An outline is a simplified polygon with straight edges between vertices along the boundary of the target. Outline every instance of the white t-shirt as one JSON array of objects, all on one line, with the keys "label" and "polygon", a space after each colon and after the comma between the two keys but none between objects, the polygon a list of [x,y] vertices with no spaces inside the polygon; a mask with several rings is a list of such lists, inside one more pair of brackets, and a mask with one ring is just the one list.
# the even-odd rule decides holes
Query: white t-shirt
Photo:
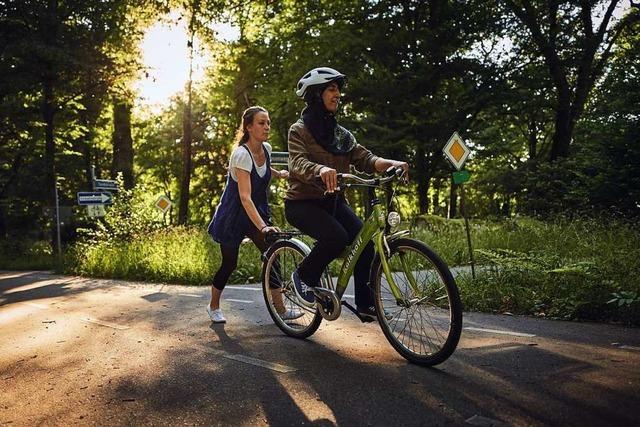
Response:
[{"label": "white t-shirt", "polygon": [[[235,171],[235,167],[246,171],[250,173],[254,164],[258,174],[262,178],[267,172],[267,164],[266,160],[262,166],[257,166],[246,148],[242,146],[237,146],[232,152],[229,163],[229,168],[232,179],[237,182],[238,180]],[[265,148],[269,157],[271,156],[272,148],[268,142],[262,142]]]}]

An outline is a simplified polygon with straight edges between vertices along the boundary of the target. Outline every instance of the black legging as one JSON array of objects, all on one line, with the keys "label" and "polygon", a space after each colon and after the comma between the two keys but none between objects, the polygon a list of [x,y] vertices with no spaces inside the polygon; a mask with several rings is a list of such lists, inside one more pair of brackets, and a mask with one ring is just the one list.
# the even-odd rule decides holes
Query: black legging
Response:
[{"label": "black legging", "polygon": [[[239,251],[239,245],[226,245],[220,244],[220,248],[222,256],[222,262],[220,267],[213,279],[213,286],[217,289],[221,291],[224,289],[231,274],[236,269]],[[260,251],[262,254],[268,247],[264,239],[264,236],[261,232],[254,228],[248,236]],[[279,287],[273,285],[270,287]]]}]

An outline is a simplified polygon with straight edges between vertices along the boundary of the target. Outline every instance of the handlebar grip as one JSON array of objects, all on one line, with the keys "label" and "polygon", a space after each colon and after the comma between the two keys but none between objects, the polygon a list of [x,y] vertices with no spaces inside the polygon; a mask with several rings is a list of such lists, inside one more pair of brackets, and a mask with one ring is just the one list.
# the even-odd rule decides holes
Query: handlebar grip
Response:
[{"label": "handlebar grip", "polygon": [[404,172],[404,171],[401,167],[397,166],[391,166],[385,171],[385,175],[388,177],[393,176],[401,176]]},{"label": "handlebar grip", "polygon": [[[324,187],[324,183],[320,175],[315,175],[314,178],[317,184],[323,187]],[[341,173],[337,173],[337,179],[338,187],[341,182],[342,182],[343,176],[343,174]]]}]

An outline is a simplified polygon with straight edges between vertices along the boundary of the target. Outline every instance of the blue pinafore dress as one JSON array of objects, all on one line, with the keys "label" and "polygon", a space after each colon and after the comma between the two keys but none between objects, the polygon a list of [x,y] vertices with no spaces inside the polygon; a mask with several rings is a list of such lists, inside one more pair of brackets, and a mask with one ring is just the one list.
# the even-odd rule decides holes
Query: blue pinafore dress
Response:
[{"label": "blue pinafore dress", "polygon": [[[256,229],[242,205],[239,194],[238,183],[232,178],[229,170],[227,177],[225,188],[220,202],[208,227],[208,232],[216,242],[226,246],[239,246],[244,237]],[[263,145],[266,161],[266,174],[261,178],[257,171],[255,162],[247,145],[242,145],[249,153],[252,159],[252,169],[250,174],[251,186],[251,198],[259,214],[266,224],[271,224],[267,193],[271,176],[271,161],[267,150]]]}]

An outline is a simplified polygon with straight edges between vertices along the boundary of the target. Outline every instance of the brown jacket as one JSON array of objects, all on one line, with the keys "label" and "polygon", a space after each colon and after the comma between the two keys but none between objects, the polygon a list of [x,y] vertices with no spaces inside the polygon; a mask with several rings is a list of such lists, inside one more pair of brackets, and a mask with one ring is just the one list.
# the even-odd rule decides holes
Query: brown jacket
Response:
[{"label": "brown jacket", "polygon": [[325,197],[324,190],[315,179],[324,165],[334,169],[339,173],[350,173],[349,166],[354,165],[357,170],[366,173],[375,173],[375,161],[379,158],[359,144],[350,152],[345,155],[336,155],[329,152],[319,145],[300,119],[290,127],[288,138],[289,164],[289,188],[285,197],[289,200],[317,199]]}]

